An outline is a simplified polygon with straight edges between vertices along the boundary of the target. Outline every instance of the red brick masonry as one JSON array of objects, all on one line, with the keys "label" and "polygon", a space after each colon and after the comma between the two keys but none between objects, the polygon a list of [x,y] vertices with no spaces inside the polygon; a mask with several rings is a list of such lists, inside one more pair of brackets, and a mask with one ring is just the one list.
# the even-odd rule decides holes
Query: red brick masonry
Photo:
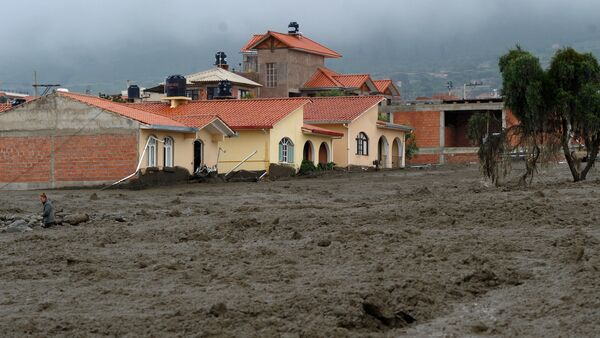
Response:
[{"label": "red brick masonry", "polygon": [[117,180],[132,173],[137,165],[137,151],[138,143],[136,134],[129,135],[91,135],[69,136],[17,137],[0,137],[0,182],[9,183],[32,182],[48,182],[52,180],[52,169],[54,169],[54,182],[76,182]]}]

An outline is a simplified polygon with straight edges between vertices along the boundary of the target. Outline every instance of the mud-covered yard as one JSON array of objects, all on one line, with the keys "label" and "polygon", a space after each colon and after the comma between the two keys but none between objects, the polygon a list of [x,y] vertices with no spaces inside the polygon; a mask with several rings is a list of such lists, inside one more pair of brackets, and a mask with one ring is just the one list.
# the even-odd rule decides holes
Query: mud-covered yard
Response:
[{"label": "mud-covered yard", "polygon": [[[91,221],[76,226],[66,225],[20,233],[0,233],[0,331],[3,336],[99,336],[296,337],[487,336],[592,337],[600,333],[600,182],[597,170],[586,183],[570,183],[566,167],[546,169],[530,188],[494,188],[481,178],[476,166],[334,175],[320,178],[258,183],[194,184],[138,191],[120,190],[63,190],[46,192],[64,214],[87,213]],[[25,217],[42,210],[35,192],[3,192],[0,198],[0,218]]]}]

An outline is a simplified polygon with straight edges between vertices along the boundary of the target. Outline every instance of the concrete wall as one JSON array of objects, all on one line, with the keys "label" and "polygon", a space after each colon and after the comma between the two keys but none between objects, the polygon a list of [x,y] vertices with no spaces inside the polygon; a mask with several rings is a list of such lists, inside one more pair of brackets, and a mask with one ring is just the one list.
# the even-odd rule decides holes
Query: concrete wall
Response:
[{"label": "concrete wall", "polygon": [[[392,142],[397,138],[404,144],[404,132],[399,130],[383,129],[377,127],[378,115],[378,106],[374,106],[348,125],[348,165],[363,166],[373,166],[373,161],[378,160],[378,141],[383,135],[388,143],[387,151],[385,152],[386,160],[382,165],[386,168],[391,168],[392,158]],[[367,136],[369,140],[368,145],[368,155],[356,155],[357,150],[356,139],[360,132],[364,132]],[[404,163],[404,159],[402,159],[401,163]],[[403,145],[401,148],[406,149]]]},{"label": "concrete wall", "polygon": [[[350,124],[319,124],[320,127],[343,133],[343,137],[339,139],[334,139],[332,143],[333,151],[333,160],[338,166],[345,167],[350,165],[359,166],[373,166],[373,161],[377,160],[378,154],[378,142],[380,137],[383,136],[387,139],[388,147],[386,154],[387,159],[386,167],[392,167],[392,161],[394,156],[397,161],[397,166],[402,167],[405,165],[405,155],[404,132],[399,130],[383,129],[377,127],[378,113],[378,107],[374,106]],[[356,138],[360,132],[364,132],[369,139],[368,146],[368,156],[357,155],[357,149]],[[398,143],[397,154],[393,154],[393,143],[396,139]]]},{"label": "concrete wall", "polygon": [[0,189],[38,189],[95,185],[112,182],[130,174],[135,170],[138,154],[138,137],[139,123],[82,103],[52,94],[21,106],[13,110],[0,114]]},{"label": "concrete wall", "polygon": [[[299,90],[306,81],[311,77],[318,67],[324,66],[324,57],[316,55],[283,48],[278,48],[274,49],[258,49],[258,63],[259,83],[264,86],[260,88],[260,97],[288,97],[290,91],[299,93]],[[278,70],[278,86],[274,88],[267,87],[266,76],[266,63],[276,63]]]},{"label": "concrete wall", "polygon": [[[334,149],[331,137],[319,135],[303,133],[302,129],[304,112],[303,108],[299,108],[275,124],[272,129],[258,130],[238,130],[239,137],[226,138],[219,144],[226,152],[221,154],[219,160],[219,172],[226,173],[237,165],[246,157],[256,150],[256,154],[235,170],[268,170],[270,163],[290,165],[299,170],[303,157],[303,148],[306,141],[311,141],[317,152],[321,143],[325,142],[330,150]],[[279,163],[279,142],[285,137],[289,138],[294,145],[294,157],[293,162],[287,163]],[[318,156],[315,163],[318,164]]]},{"label": "concrete wall", "polygon": [[269,165],[269,129],[263,130],[237,130],[239,136],[224,139],[219,145],[225,152],[220,155],[219,159],[218,168],[220,173],[225,173],[233,168],[246,157],[256,150],[258,152],[236,170],[267,170]]}]

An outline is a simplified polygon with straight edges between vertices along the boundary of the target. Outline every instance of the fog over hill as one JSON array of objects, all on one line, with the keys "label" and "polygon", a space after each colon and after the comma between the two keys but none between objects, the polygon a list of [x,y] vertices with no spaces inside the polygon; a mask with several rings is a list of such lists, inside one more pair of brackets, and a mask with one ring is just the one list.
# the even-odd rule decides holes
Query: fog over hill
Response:
[{"label": "fog over hill", "polygon": [[401,82],[404,97],[427,96],[446,90],[446,83],[451,80],[457,88],[472,80],[482,81],[487,91],[500,86],[497,65],[497,58],[517,43],[534,52],[547,62],[555,48],[568,45],[600,55],[599,1],[587,0],[463,0],[454,2],[393,0],[368,2],[354,0],[282,2],[274,0],[225,2],[226,7],[215,2],[191,1],[92,0],[88,1],[62,0],[52,1],[31,0],[2,4],[0,26],[4,39],[0,54],[0,88],[31,91],[32,73],[37,69],[39,82],[58,83],[74,91],[115,92],[125,88],[127,79],[146,87],[161,81],[169,74],[194,72],[212,67],[214,53],[220,49],[226,52],[233,68],[242,60],[238,50],[251,35],[269,30],[285,31],[290,21],[299,21],[302,33],[345,55],[341,60],[328,60],[327,65],[332,69],[343,72],[368,72],[377,77],[390,77]]}]

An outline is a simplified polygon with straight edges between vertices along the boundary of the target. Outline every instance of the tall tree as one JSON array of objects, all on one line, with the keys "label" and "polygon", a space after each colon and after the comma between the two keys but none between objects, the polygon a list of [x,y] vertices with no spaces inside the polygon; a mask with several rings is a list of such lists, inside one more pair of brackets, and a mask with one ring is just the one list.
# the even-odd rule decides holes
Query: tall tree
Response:
[{"label": "tall tree", "polygon": [[[588,172],[596,161],[600,145],[600,67],[595,57],[590,53],[579,53],[570,47],[557,51],[552,60],[548,73],[550,85],[547,92],[552,99],[553,119],[560,124],[556,127],[560,133],[561,146],[573,177],[574,181],[585,180]],[[584,150],[584,155],[576,151],[572,151],[570,146],[572,142],[579,143]],[[581,159],[587,159],[583,167]]]},{"label": "tall tree", "polygon": [[[499,59],[499,66],[503,81],[503,96],[505,105],[519,119],[519,124],[510,128],[494,139],[489,138],[481,144],[479,155],[486,175],[497,181],[497,167],[504,152],[512,150],[516,147],[526,150],[527,157],[525,174],[522,179],[531,178],[540,160],[545,161],[559,153],[561,149],[568,164],[574,181],[585,180],[588,173],[595,163],[600,147],[600,67],[595,57],[590,53],[580,53],[571,48],[560,49],[554,54],[549,69],[543,70],[537,57],[517,46]],[[573,150],[573,145],[579,145],[579,150]]]}]

